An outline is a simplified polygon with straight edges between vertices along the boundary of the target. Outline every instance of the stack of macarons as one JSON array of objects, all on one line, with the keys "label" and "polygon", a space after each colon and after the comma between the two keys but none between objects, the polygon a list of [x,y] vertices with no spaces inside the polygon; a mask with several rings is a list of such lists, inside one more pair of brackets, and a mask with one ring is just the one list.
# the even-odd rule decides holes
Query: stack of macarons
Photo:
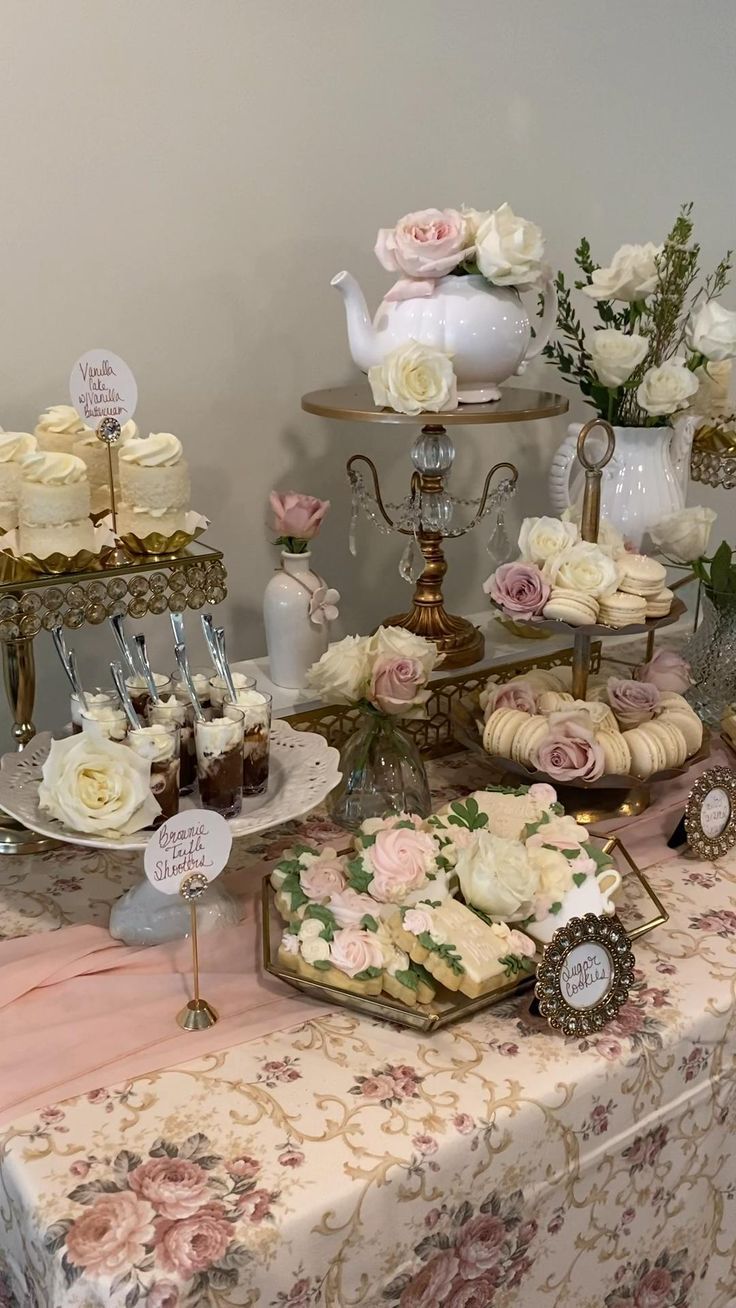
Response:
[{"label": "stack of macarons", "polygon": [[666,568],[648,555],[625,553],[616,559],[619,574],[618,589],[597,599],[589,594],[563,588],[553,587],[548,601],[543,610],[544,618],[559,620],[575,626],[590,625],[596,623],[618,629],[642,623],[651,618],[660,618],[669,614],[674,597],[672,590],[666,587]]}]

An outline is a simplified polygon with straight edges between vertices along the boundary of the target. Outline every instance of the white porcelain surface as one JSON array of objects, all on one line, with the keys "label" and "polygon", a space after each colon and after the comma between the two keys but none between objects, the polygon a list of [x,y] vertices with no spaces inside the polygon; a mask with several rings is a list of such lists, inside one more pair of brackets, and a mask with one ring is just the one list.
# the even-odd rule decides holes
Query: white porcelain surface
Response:
[{"label": "white porcelain surface", "polygon": [[551,281],[544,284],[545,308],[542,318],[535,325],[536,334],[532,342],[530,318],[516,289],[492,287],[482,276],[449,276],[439,279],[433,295],[394,302],[383,300],[372,323],[363,294],[356,280],[344,270],[331,281],[345,301],[350,349],[355,362],[363,371],[380,362],[389,352],[412,339],[452,354],[460,401],[477,402],[499,398],[498,386],[544,349],[555,323],[556,295]]},{"label": "white porcelain surface", "polygon": [[[601,488],[601,512],[637,547],[641,547],[648,530],[664,517],[684,508],[689,474],[689,459],[694,429],[694,419],[677,419],[672,427],[630,428],[614,427],[616,445],[612,459],[603,470]],[[553,511],[558,514],[581,499],[585,476],[576,457],[576,442],[582,423],[569,425],[567,436],[555,454],[550,468],[549,489]]]},{"label": "white porcelain surface", "polygon": [[[255,834],[304,815],[318,805],[340,780],[339,752],[316,733],[296,731],[283,721],[277,720],[272,724],[269,784],[267,794],[244,800],[242,814],[227,821],[234,838]],[[0,762],[0,808],[32,830],[61,841],[86,847],[122,850],[143,850],[154,833],[150,831],[142,831],[118,840],[92,836],[69,829],[40,811],[38,804],[38,788],[43,764],[49,752],[52,737],[50,733],[41,733],[33,739],[23,752],[6,754]],[[199,806],[196,796],[181,797],[181,810],[193,809]]]},{"label": "white porcelain surface", "polygon": [[565,894],[560,911],[556,914],[551,914],[539,921],[528,923],[524,928],[527,934],[545,944],[549,943],[555,933],[574,917],[583,917],[587,912],[599,915],[612,915],[615,911],[613,898],[622,881],[620,872],[612,867],[603,870],[600,874],[587,876],[585,881],[579,886],[574,886]]},{"label": "white porcelain surface", "polygon": [[269,581],[264,592],[263,609],[270,677],[275,684],[286,688],[299,689],[306,687],[306,672],[326,652],[329,640],[329,625],[311,623],[309,616],[310,595],[300,578],[312,592],[321,584],[320,579],[310,568],[311,552],[299,554],[282,552],[282,567],[276,571]]}]

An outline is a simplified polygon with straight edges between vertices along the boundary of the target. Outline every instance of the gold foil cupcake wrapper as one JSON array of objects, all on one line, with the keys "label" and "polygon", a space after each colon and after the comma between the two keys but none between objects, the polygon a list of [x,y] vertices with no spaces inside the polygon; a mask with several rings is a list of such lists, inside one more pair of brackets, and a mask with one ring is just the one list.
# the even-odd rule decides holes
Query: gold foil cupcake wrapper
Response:
[{"label": "gold foil cupcake wrapper", "polygon": [[[118,534],[118,539],[128,553],[134,556],[164,556],[176,554],[202,535],[210,524],[210,520],[198,513],[190,510],[185,516],[185,529],[179,530],[170,535],[159,533],[151,533],[143,537],[131,532]],[[103,521],[111,527],[111,518],[108,514]]]}]

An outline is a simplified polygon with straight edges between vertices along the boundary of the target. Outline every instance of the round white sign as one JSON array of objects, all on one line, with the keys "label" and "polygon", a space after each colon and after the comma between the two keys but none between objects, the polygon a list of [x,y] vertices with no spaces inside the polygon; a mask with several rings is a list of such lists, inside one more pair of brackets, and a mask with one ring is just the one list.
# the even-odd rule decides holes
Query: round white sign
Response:
[{"label": "round white sign", "polygon": [[572,1009],[581,1010],[591,1008],[601,1001],[612,987],[613,981],[613,961],[608,950],[602,944],[593,941],[576,945],[565,955],[560,972],[560,989],[562,998]]},{"label": "round white sign", "polygon": [[710,839],[714,839],[721,835],[730,820],[731,814],[731,807],[727,792],[720,787],[714,787],[704,798],[701,807],[700,822],[704,835]]},{"label": "round white sign", "polygon": [[166,820],[156,831],[146,847],[144,855],[144,870],[149,882],[157,889],[166,894],[178,894],[183,880],[195,873],[201,874],[209,881],[214,880],[227,864],[232,844],[232,835],[227,822],[222,816],[209,810],[188,809]]},{"label": "round white sign", "polygon": [[114,418],[122,425],[132,418],[136,408],[138,395],[137,385],[131,369],[120,357],[106,349],[92,349],[79,358],[72,368],[69,386],[72,403],[90,428],[96,430],[102,420],[107,417]]}]

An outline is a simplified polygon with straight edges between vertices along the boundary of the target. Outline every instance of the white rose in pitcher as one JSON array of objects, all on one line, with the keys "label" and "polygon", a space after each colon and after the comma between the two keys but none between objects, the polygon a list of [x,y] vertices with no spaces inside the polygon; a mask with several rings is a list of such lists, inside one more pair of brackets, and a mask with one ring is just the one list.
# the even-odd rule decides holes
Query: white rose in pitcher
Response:
[{"label": "white rose in pitcher", "polygon": [[651,416],[668,416],[686,407],[698,389],[698,381],[693,372],[689,370],[684,359],[671,359],[658,366],[648,369],[637,389],[636,396],[638,405]]},{"label": "white rose in pitcher", "polygon": [[650,535],[654,543],[666,557],[680,563],[689,563],[705,554],[708,546],[712,528],[717,516],[716,512],[703,506],[692,506],[667,516],[650,529]]},{"label": "white rose in pitcher", "polygon": [[590,350],[592,367],[602,385],[609,388],[616,388],[624,384],[646,356],[650,344],[646,337],[634,333],[629,334],[613,329],[595,329],[592,335],[592,344]]},{"label": "white rose in pitcher", "polygon": [[736,356],[736,313],[726,309],[716,300],[709,300],[689,319],[686,331],[686,342],[690,349],[712,361],[722,361]]},{"label": "white rose in pitcher", "polygon": [[348,636],[330,647],[324,655],[308,670],[307,679],[309,687],[329,703],[351,703],[357,701],[365,693],[370,676],[371,662],[369,652],[370,640],[365,637]]},{"label": "white rose in pitcher", "polygon": [[584,294],[595,300],[618,300],[626,302],[635,302],[643,300],[654,291],[657,281],[656,260],[662,250],[661,246],[648,243],[642,245],[623,244],[616,252],[609,267],[593,270],[591,284],[581,288]]}]

